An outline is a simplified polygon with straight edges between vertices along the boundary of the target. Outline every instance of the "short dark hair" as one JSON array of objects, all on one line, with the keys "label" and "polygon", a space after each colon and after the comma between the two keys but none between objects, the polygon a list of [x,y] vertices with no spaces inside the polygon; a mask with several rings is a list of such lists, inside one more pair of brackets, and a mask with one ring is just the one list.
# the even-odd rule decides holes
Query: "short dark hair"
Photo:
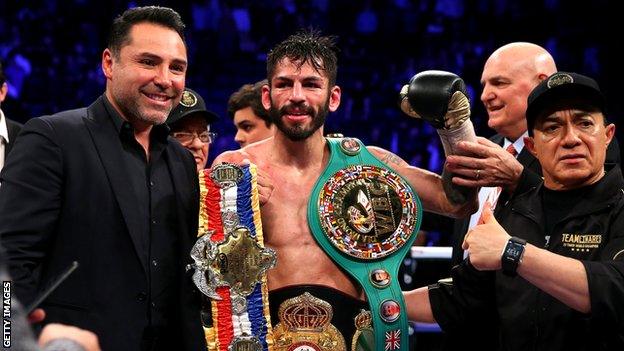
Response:
[{"label": "short dark hair", "polygon": [[232,119],[234,119],[234,115],[236,111],[249,107],[251,107],[253,113],[262,119],[265,123],[267,127],[271,126],[272,122],[267,111],[262,104],[261,98],[261,90],[263,85],[267,85],[268,81],[265,79],[254,84],[245,84],[230,96],[227,105],[227,110],[228,116]]},{"label": "short dark hair", "polygon": [[127,10],[116,18],[112,23],[108,40],[107,47],[112,51],[113,55],[117,57],[122,47],[130,41],[129,32],[134,25],[141,23],[151,23],[161,25],[177,32],[181,37],[183,42],[185,42],[184,32],[185,26],[179,14],[171,8],[154,6],[146,6],[133,8]]},{"label": "short dark hair", "polygon": [[2,63],[0,60],[0,85],[4,84],[6,80],[6,77],[3,70]]},{"label": "short dark hair", "polygon": [[319,31],[314,30],[308,30],[306,31],[301,31],[296,34],[292,35],[277,45],[268,53],[267,62],[267,77],[270,82],[275,72],[276,66],[282,59],[287,58],[297,63],[299,68],[306,63],[310,64],[318,71],[324,71],[328,78],[330,87],[335,85],[337,73],[337,55],[336,36],[321,36]]}]

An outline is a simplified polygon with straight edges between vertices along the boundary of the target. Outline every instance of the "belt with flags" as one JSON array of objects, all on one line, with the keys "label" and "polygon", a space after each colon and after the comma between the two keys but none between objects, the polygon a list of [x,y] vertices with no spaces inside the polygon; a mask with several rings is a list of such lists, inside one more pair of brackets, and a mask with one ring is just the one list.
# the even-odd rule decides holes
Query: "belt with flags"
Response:
[{"label": "belt with flags", "polygon": [[201,171],[199,176],[200,188],[200,209],[198,239],[190,254],[195,261],[193,279],[199,290],[210,299],[212,327],[205,329],[208,350],[223,351],[248,350],[272,350],[273,346],[266,279],[266,271],[275,266],[276,260],[275,251],[264,246],[257,185],[257,170],[255,165],[251,164],[241,166],[230,164],[220,164],[208,170]]},{"label": "belt with flags", "polygon": [[360,283],[367,297],[373,323],[375,350],[406,350],[408,346],[408,324],[403,295],[397,278],[399,266],[415,239],[421,223],[422,209],[419,198],[403,178],[371,154],[359,140],[352,138],[327,138],[331,154],[328,165],[314,187],[308,206],[308,224],[313,235],[319,244],[334,261]]}]

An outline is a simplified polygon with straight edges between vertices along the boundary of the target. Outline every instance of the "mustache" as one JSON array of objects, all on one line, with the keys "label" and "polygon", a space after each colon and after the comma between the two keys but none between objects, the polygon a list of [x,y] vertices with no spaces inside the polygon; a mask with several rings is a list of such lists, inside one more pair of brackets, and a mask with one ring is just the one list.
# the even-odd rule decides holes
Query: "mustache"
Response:
[{"label": "mustache", "polygon": [[300,113],[302,112],[309,115],[313,116],[315,113],[314,109],[310,106],[303,103],[291,104],[293,103],[282,106],[279,110],[280,115],[289,114]]}]

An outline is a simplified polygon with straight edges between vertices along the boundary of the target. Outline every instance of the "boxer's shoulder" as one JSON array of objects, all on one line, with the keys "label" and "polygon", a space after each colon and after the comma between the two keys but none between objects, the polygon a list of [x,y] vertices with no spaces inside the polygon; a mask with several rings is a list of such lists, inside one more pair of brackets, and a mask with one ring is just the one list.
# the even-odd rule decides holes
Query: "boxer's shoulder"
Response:
[{"label": "boxer's shoulder", "polygon": [[392,152],[376,146],[367,146],[367,150],[374,156],[384,163],[392,167],[405,166],[409,165],[404,160],[397,155]]},{"label": "boxer's shoulder", "polygon": [[213,165],[226,162],[228,163],[241,164],[245,159],[250,160],[249,153],[241,149],[235,150],[226,151],[217,156],[213,162]]},{"label": "boxer's shoulder", "polygon": [[267,147],[265,144],[254,143],[247,146],[243,148],[236,150],[225,151],[215,158],[213,165],[226,162],[228,163],[239,164],[252,163],[258,165],[262,165],[266,162],[265,159],[268,154]]}]

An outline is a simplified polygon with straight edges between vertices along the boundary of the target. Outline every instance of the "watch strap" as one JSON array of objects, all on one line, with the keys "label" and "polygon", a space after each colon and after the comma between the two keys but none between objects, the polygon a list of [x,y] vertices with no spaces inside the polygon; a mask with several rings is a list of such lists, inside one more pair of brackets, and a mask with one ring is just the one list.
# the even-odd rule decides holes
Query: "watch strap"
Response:
[{"label": "watch strap", "polygon": [[501,257],[501,264],[502,270],[505,275],[512,276],[517,276],[517,269],[522,259],[525,250],[526,240],[513,236],[508,240]]}]

